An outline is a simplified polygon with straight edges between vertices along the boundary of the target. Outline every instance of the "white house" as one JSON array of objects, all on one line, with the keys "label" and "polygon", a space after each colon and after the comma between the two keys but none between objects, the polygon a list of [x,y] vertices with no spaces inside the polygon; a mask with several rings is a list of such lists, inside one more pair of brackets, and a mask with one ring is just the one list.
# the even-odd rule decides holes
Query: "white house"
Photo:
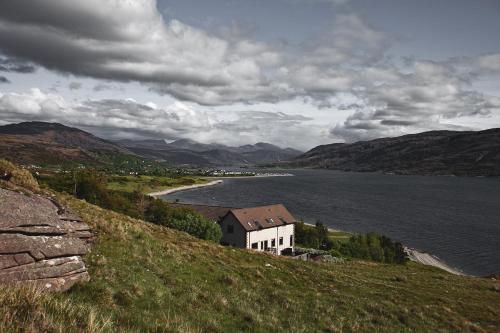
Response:
[{"label": "white house", "polygon": [[283,250],[287,249],[293,251],[294,245],[294,225],[297,221],[282,204],[249,208],[234,209],[230,209],[227,213],[220,221],[223,236],[221,242],[222,244],[229,245],[236,247],[252,249],[258,251],[266,251],[281,255]]}]

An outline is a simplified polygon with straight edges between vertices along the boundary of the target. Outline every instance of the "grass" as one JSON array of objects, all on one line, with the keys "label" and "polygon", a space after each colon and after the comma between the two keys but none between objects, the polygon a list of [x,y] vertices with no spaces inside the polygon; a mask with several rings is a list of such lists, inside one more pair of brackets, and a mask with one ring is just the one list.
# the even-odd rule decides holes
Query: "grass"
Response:
[{"label": "grass", "polygon": [[[349,238],[353,236],[353,233],[337,230],[336,230],[329,228],[328,231],[328,236],[331,240],[335,241],[346,242],[350,239]],[[315,228],[314,224],[306,223],[305,222],[304,227],[305,228],[310,230]]]},{"label": "grass", "polygon": [[17,167],[9,161],[0,158],[0,177],[5,177],[9,179],[13,183],[17,185],[25,188],[31,191],[38,192],[40,189],[38,184],[29,171]]},{"label": "grass", "polygon": [[360,261],[347,261],[343,263],[312,263],[225,247],[199,240],[184,233],[164,228],[99,208],[69,196],[60,195],[60,200],[79,214],[91,225],[98,235],[94,249],[85,258],[92,280],[84,285],[79,285],[62,294],[41,294],[29,289],[0,289],[0,332],[286,332],[400,332],[421,331],[436,332],[457,331],[498,332],[500,328],[500,294],[497,281],[477,278],[454,276],[438,269],[411,263],[405,266],[380,264]]},{"label": "grass", "polygon": [[209,181],[207,178],[199,177],[188,177],[186,176],[178,178],[174,178],[154,176],[114,176],[110,178],[108,185],[108,189],[126,192],[132,192],[138,189],[145,194],[182,186],[207,183]]},{"label": "grass", "polygon": [[340,231],[329,231],[329,234],[328,232],[330,239],[331,239],[335,241],[348,241],[351,236],[352,238],[353,234],[351,233]]}]

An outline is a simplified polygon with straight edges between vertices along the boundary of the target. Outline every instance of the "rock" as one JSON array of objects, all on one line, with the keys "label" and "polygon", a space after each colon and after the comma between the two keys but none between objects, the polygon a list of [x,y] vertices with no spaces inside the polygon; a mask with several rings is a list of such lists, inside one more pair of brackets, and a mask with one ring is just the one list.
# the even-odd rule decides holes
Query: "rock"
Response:
[{"label": "rock", "polygon": [[63,207],[53,199],[34,194],[28,195],[0,188],[0,284],[15,284],[19,283],[32,284],[51,290],[60,291],[68,289],[77,282],[89,281],[89,275],[81,256],[88,252],[93,235],[89,227],[77,216]]}]

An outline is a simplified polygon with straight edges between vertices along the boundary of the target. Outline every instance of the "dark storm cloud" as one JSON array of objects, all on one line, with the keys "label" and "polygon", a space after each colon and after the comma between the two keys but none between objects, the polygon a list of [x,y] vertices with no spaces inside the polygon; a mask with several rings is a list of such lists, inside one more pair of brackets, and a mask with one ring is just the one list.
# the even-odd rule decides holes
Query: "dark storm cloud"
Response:
[{"label": "dark storm cloud", "polygon": [[[123,32],[113,29],[109,22],[110,17],[106,17],[106,12],[97,12],[91,8],[91,4],[88,6],[75,6],[73,2],[65,1],[43,0],[45,1],[30,1],[29,3],[25,1],[4,1],[0,2],[0,11],[2,20],[23,25],[27,24],[48,29],[55,29],[67,32],[76,36],[112,40],[123,38]],[[77,11],[75,7],[78,7]]]},{"label": "dark storm cloud", "polygon": [[382,125],[389,126],[409,126],[418,124],[418,122],[416,121],[395,120],[394,120],[383,120],[379,123]]},{"label": "dark storm cloud", "polygon": [[48,1],[4,3],[0,7],[0,48],[7,54],[29,59],[49,69],[75,74],[120,81],[137,81],[154,85],[155,89],[181,96],[183,88],[188,89],[201,88],[209,91],[200,102],[215,104],[226,93],[222,88],[257,90],[263,81],[262,67],[264,63],[276,62],[276,56],[266,45],[252,41],[228,42],[175,20],[164,22],[156,7],[156,1],[148,0],[119,1],[115,0],[104,1],[92,0],[77,3],[63,0],[48,0]]},{"label": "dark storm cloud", "polygon": [[31,64],[27,62],[15,58],[3,57],[0,54],[0,71],[6,72],[27,73],[32,73],[36,71],[36,67]]},{"label": "dark storm cloud", "polygon": [[9,80],[5,77],[4,76],[0,76],[0,83],[10,83],[10,80]]}]

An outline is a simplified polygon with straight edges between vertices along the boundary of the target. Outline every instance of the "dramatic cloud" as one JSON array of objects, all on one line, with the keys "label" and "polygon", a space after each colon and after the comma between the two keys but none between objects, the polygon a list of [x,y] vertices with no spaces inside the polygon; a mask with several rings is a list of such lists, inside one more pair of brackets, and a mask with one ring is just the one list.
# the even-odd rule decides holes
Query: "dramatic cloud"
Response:
[{"label": "dramatic cloud", "polygon": [[3,83],[10,83],[10,82],[6,77],[2,76],[0,76],[0,84]]},{"label": "dramatic cloud", "polygon": [[14,58],[2,57],[0,54],[0,71],[7,72],[27,73],[31,73],[35,72],[36,68],[31,64],[27,62]]},{"label": "dramatic cloud", "polygon": [[[224,103],[229,100],[228,95],[236,91],[248,91],[248,97],[242,92],[232,100],[257,98],[269,84],[263,72],[266,66],[279,63],[279,55],[262,43],[243,40],[233,44],[175,20],[164,22],[156,7],[156,0],[136,0],[128,1],[110,0],[106,1],[94,0],[71,2],[63,0],[47,0],[31,2],[0,2],[0,45],[5,53],[28,59],[48,68],[80,75],[124,81],[137,81],[150,84],[158,91],[171,94],[180,98],[190,98],[202,104],[213,104]],[[198,89],[204,89],[204,94],[198,94]]]},{"label": "dramatic cloud", "polygon": [[[0,1],[0,50],[4,56],[0,57],[0,71],[27,73],[35,71],[35,64],[59,72],[102,80],[94,84],[94,92],[121,91],[117,82],[139,82],[152,92],[186,102],[181,108],[171,106],[167,109],[114,100],[75,102],[61,106],[61,98],[33,91],[22,102],[17,95],[3,95],[4,103],[15,100],[24,107],[3,108],[10,116],[43,117],[62,120],[77,125],[113,128],[131,132],[191,137],[211,141],[229,139],[236,133],[241,140],[253,140],[263,137],[278,143],[290,140],[292,134],[298,132],[297,142],[304,134],[319,130],[313,126],[305,127],[306,119],[295,119],[282,110],[263,115],[247,110],[260,103],[280,103],[284,101],[301,100],[322,111],[343,112],[350,109],[351,113],[343,122],[328,124],[332,140],[357,140],[448,127],[451,120],[463,117],[486,117],[500,108],[498,99],[476,91],[471,87],[479,78],[500,72],[500,54],[491,53],[475,57],[464,57],[437,62],[419,59],[410,59],[401,63],[388,53],[396,39],[353,14],[337,15],[325,31],[301,43],[281,42],[272,44],[237,35],[220,37],[174,19],[166,21],[159,12],[155,0],[89,0],[83,1],[46,0],[42,1]],[[215,107],[246,104],[245,112],[215,112]],[[344,4],[346,0],[312,0],[312,3]],[[80,90],[81,84],[71,81],[69,90]],[[270,126],[279,126],[280,134]],[[290,3],[306,0],[283,0]]]},{"label": "dramatic cloud", "polygon": [[467,79],[455,73],[455,69],[447,64],[425,61],[414,62],[413,72],[387,80],[364,91],[359,93],[360,101],[354,108],[355,112],[342,124],[337,125],[331,132],[334,136],[343,138],[348,141],[352,141],[405,134],[434,129],[448,129],[454,127],[441,120],[471,116],[488,116],[492,111],[500,109],[500,98],[485,95],[468,89]]}]

